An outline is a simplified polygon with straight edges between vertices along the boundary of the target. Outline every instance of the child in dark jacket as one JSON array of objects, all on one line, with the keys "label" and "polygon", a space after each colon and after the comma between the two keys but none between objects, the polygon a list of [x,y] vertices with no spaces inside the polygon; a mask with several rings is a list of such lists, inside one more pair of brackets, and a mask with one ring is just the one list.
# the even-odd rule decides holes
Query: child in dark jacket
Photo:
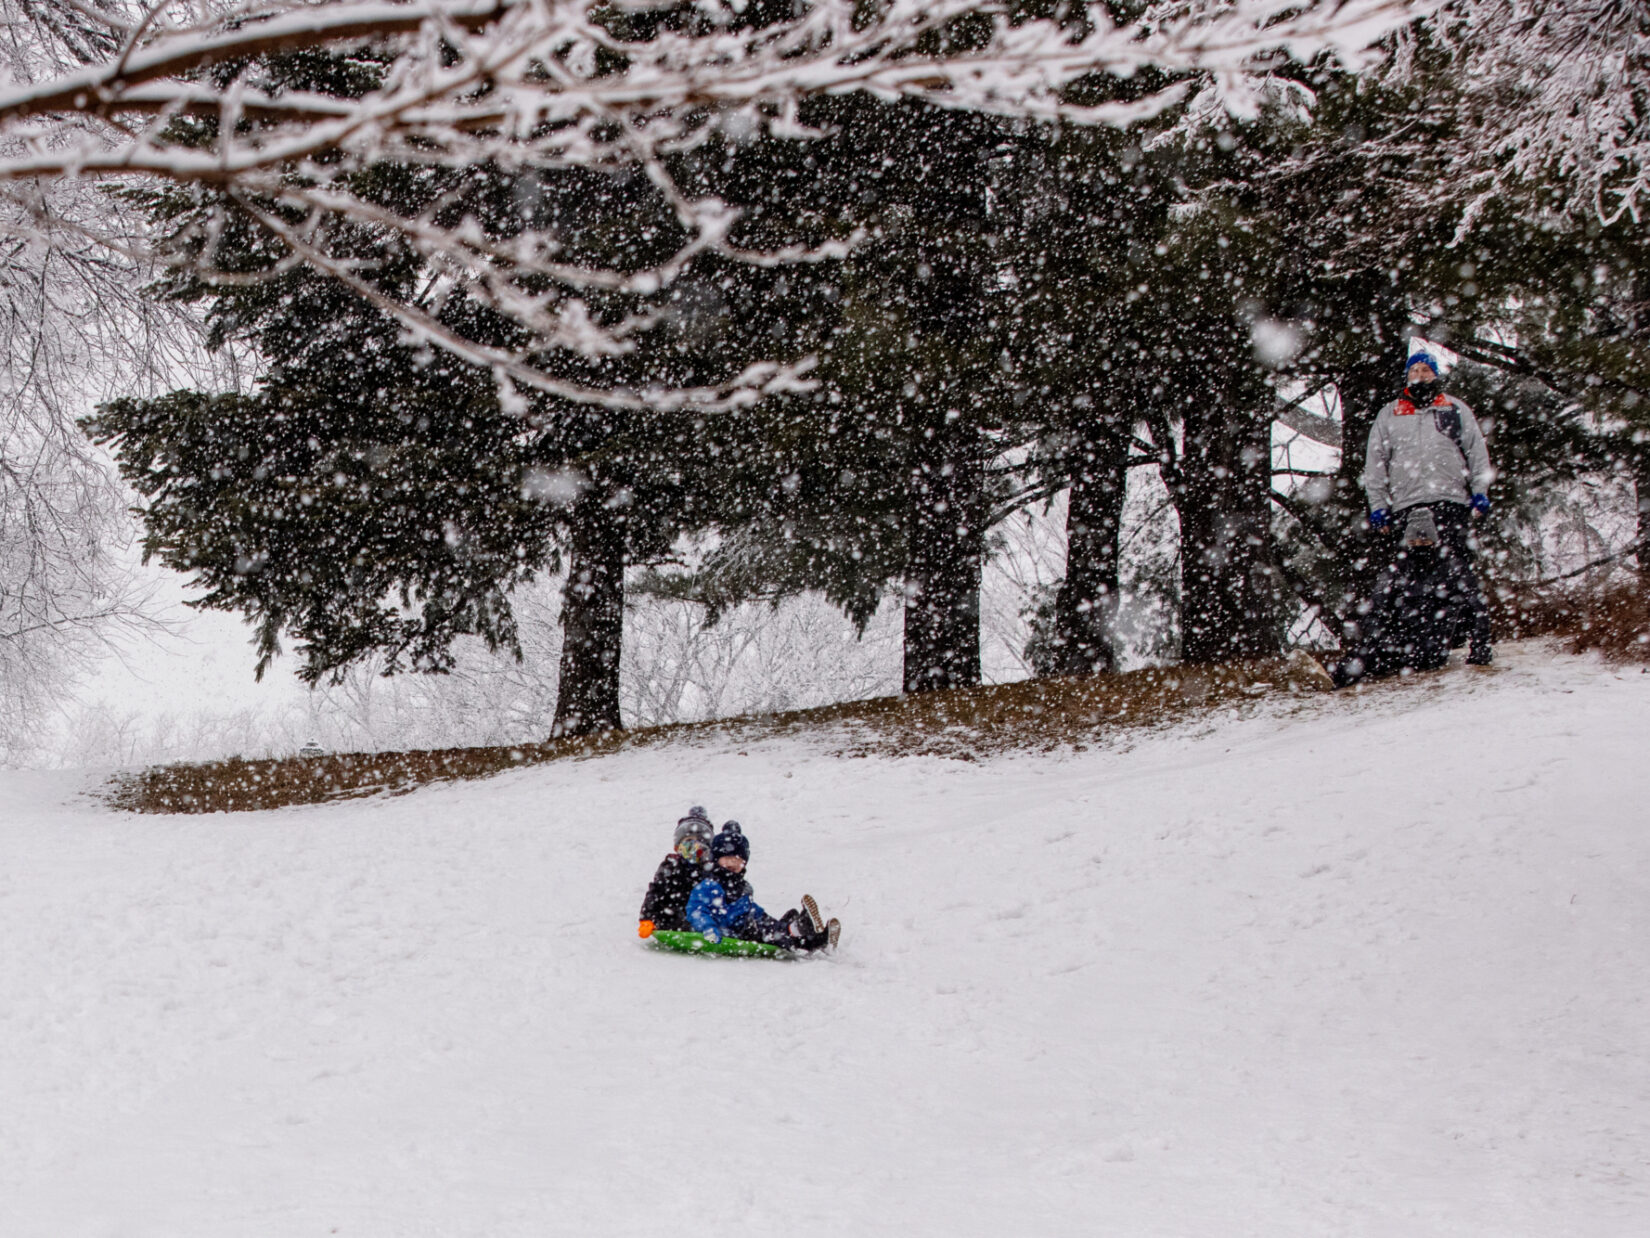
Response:
[{"label": "child in dark jacket", "polygon": [[682,931],[687,929],[686,907],[696,885],[710,873],[710,844],[714,828],[702,807],[694,806],[676,825],[672,852],[661,862],[649,886],[640,911],[639,936],[650,937],[655,930]]},{"label": "child in dark jacket", "polygon": [[795,950],[812,951],[830,944],[830,933],[810,895],[803,898],[804,910],[791,910],[776,921],[756,902],[750,884],[743,875],[751,851],[738,823],[730,820],[710,843],[712,866],[694,888],[685,912],[689,928],[716,942],[728,937],[776,945]]}]

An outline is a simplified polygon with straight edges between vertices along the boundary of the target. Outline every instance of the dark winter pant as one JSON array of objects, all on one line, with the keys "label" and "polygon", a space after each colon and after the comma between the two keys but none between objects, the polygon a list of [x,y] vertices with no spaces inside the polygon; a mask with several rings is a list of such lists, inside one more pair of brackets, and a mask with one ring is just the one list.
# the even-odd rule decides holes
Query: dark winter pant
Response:
[{"label": "dark winter pant", "polygon": [[[766,916],[748,918],[733,926],[733,934],[742,939],[766,943],[796,950],[815,950],[826,944],[826,934],[814,932],[811,921],[802,910],[790,910],[777,920]],[[793,922],[797,925],[799,936],[792,936],[790,929]]]},{"label": "dark winter pant", "polygon": [[[1444,666],[1450,647],[1470,638],[1473,652],[1487,656],[1491,642],[1488,607],[1474,570],[1469,531],[1470,508],[1447,502],[1422,506],[1431,513],[1438,535],[1438,545],[1400,550],[1382,575],[1366,616],[1361,620],[1347,658],[1332,672],[1339,684],[1351,683],[1367,675],[1385,675],[1407,668],[1426,670]],[[1395,515],[1393,524],[1402,537],[1410,516],[1423,508],[1414,506]]]},{"label": "dark winter pant", "polygon": [[1492,643],[1489,609],[1475,570],[1470,532],[1471,507],[1457,503],[1441,502],[1428,505],[1440,535],[1440,555],[1450,590],[1448,599],[1452,613],[1461,615],[1472,649],[1487,652]]}]

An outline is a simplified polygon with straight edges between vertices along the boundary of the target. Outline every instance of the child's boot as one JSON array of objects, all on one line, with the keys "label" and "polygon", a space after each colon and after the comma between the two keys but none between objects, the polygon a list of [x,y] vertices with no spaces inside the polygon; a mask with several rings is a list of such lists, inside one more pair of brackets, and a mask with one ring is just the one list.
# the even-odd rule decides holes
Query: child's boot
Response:
[{"label": "child's boot", "polygon": [[826,926],[816,901],[810,894],[804,894],[801,900],[802,906],[806,913],[814,933],[820,933],[824,931]]}]

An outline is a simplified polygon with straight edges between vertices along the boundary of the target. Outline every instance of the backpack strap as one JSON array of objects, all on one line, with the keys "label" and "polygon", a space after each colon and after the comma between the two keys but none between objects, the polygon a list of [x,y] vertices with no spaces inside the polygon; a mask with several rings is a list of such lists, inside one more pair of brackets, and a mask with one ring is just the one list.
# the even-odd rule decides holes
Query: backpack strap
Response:
[{"label": "backpack strap", "polygon": [[1459,410],[1447,397],[1440,395],[1432,410],[1435,428],[1449,438],[1462,456],[1463,463],[1470,469],[1470,464],[1464,444],[1462,422]]}]

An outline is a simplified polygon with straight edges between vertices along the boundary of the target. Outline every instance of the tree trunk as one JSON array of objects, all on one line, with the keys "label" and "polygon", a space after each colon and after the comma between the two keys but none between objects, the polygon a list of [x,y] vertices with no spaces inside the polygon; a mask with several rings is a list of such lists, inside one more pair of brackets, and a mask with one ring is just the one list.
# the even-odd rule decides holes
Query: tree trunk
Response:
[{"label": "tree trunk", "polygon": [[621,729],[619,679],[623,629],[625,538],[624,525],[602,489],[594,489],[580,500],[574,512],[568,580],[564,590],[562,614],[563,639],[553,736],[576,736]]},{"label": "tree trunk", "polygon": [[1634,458],[1634,475],[1637,515],[1636,535],[1638,547],[1636,561],[1641,578],[1650,584],[1650,444],[1641,444]]},{"label": "tree trunk", "polygon": [[909,474],[908,551],[905,592],[903,691],[909,693],[979,684],[981,677],[980,638],[980,596],[984,540],[984,467],[976,430],[955,414],[919,433]]},{"label": "tree trunk", "polygon": [[1089,435],[1078,448],[1068,496],[1066,569],[1055,599],[1052,674],[1088,675],[1110,671],[1116,667],[1114,628],[1118,598],[1118,553],[1126,486],[1127,441],[1098,433]]},{"label": "tree trunk", "polygon": [[1181,523],[1182,619],[1182,661],[1203,663],[1274,656],[1281,652],[1285,607],[1292,596],[1272,561],[1271,512],[1271,409],[1263,400],[1263,412],[1241,411],[1237,399],[1248,403],[1254,392],[1233,393],[1234,381],[1211,382],[1202,397],[1185,406],[1184,447],[1172,492]]}]

